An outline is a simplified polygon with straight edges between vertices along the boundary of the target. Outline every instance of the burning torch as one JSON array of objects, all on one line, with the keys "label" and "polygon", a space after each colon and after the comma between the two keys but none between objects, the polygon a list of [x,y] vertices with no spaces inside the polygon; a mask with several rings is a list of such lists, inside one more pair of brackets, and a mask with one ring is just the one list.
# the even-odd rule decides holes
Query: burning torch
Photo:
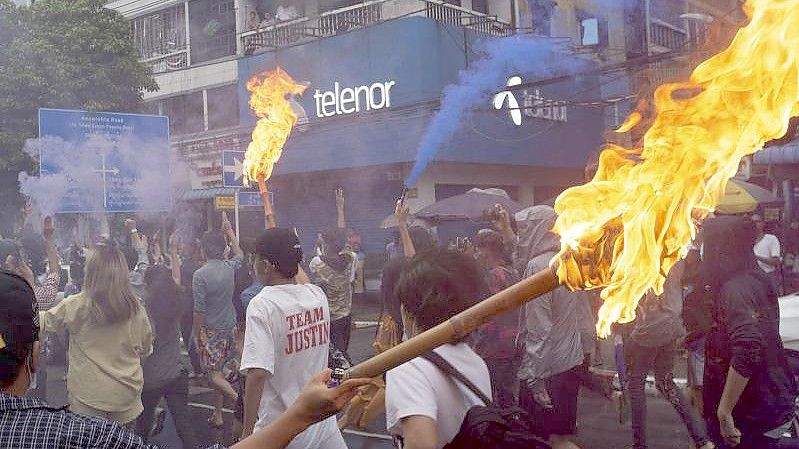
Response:
[{"label": "burning torch", "polygon": [[608,143],[600,157],[597,173],[589,183],[568,189],[558,197],[555,206],[558,217],[553,232],[560,236],[561,249],[548,268],[458,314],[447,321],[350,369],[342,377],[373,377],[447,343],[453,342],[495,317],[560,286],[576,289],[600,289],[604,302],[599,314],[598,333],[606,337],[613,322],[631,322],[638,302],[649,290],[661,295],[668,271],[687,253],[687,247],[696,234],[695,220],[704,219],[716,206],[729,178],[736,174],[740,159],[761,149],[766,142],[786,134],[790,118],[799,114],[799,32],[799,0],[749,0],[744,8],[752,20],[740,30],[728,48],[697,66],[687,83],[661,85],[654,94],[655,115],[651,121],[641,121],[641,114],[633,113],[618,131],[627,132],[643,123],[651,123],[638,147],[629,149]]},{"label": "burning torch", "polygon": [[247,88],[252,94],[248,104],[259,119],[252,134],[252,140],[246,151],[243,166],[244,185],[249,185],[250,180],[256,180],[262,197],[267,229],[277,226],[266,181],[271,177],[275,163],[280,159],[285,144],[297,120],[297,116],[288,100],[289,96],[302,94],[308,86],[297,82],[287,73],[279,67],[272,71],[257,75],[248,81]]}]

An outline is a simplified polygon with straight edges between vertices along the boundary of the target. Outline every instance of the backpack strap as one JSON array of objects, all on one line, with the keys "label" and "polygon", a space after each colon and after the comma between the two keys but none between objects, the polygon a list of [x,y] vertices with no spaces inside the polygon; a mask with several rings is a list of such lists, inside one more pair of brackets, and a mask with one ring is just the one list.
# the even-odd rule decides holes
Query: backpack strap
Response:
[{"label": "backpack strap", "polygon": [[486,406],[490,406],[492,402],[477,386],[441,356],[433,351],[423,354],[421,357],[434,364],[440,370],[451,378],[457,381],[466,387],[480,399]]}]

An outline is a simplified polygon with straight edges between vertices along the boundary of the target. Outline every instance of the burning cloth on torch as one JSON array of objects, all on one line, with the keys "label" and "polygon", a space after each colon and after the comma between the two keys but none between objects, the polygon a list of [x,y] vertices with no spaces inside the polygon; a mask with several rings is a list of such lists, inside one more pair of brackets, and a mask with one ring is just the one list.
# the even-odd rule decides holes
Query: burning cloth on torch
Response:
[{"label": "burning cloth on torch", "polygon": [[294,81],[285,71],[278,67],[274,70],[254,77],[247,82],[247,88],[252,93],[249,103],[251,108],[259,119],[252,134],[252,140],[246,151],[243,167],[244,182],[247,186],[250,180],[265,181],[271,177],[274,165],[280,158],[285,144],[297,120],[297,116],[287,98],[288,96],[302,94],[307,86]]},{"label": "burning cloth on torch", "polygon": [[[650,290],[661,295],[666,276],[675,263],[683,257],[696,232],[695,220],[701,220],[714,210],[729,178],[736,174],[741,158],[762,149],[764,143],[785,134],[790,118],[799,113],[799,22],[799,0],[749,0],[744,7],[751,19],[748,25],[740,29],[728,48],[699,65],[693,72],[689,82],[663,85],[654,94],[655,115],[640,145],[631,149],[609,143],[601,154],[597,173],[588,184],[568,189],[556,201],[557,221],[553,230],[561,236],[561,253],[552,261],[560,281],[573,289],[601,288],[603,301],[598,326],[601,335],[607,335],[611,323],[632,321],[637,302]],[[619,131],[626,132],[642,123],[640,114],[633,114]]]}]

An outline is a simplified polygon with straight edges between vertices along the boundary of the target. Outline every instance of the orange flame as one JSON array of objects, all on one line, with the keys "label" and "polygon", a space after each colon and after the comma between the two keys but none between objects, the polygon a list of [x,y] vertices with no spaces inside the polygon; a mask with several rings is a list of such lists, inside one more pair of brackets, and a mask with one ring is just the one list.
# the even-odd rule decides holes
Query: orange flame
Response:
[{"label": "orange flame", "polygon": [[[765,142],[786,134],[790,117],[799,114],[799,11],[799,0],[749,0],[744,7],[751,21],[739,32],[727,49],[705,61],[693,71],[690,82],[660,86],[654,94],[655,118],[644,136],[642,148],[628,149],[609,143],[601,154],[597,174],[588,184],[569,189],[558,197],[555,208],[559,216],[553,231],[561,236],[562,250],[553,262],[561,283],[575,289],[601,289],[604,301],[597,326],[600,335],[607,336],[612,322],[628,322],[634,319],[637,302],[648,292],[662,293],[666,276],[675,263],[685,256],[696,231],[694,219],[703,219],[715,208],[729,178],[736,174],[741,158],[760,150]],[[626,131],[633,128],[641,118],[633,114],[620,129]]]},{"label": "orange flame", "polygon": [[629,131],[633,128],[640,123],[643,117],[640,112],[635,111],[629,115],[622,125],[621,125],[613,132],[620,133],[625,133]]},{"label": "orange flame", "polygon": [[303,93],[307,86],[296,82],[285,71],[278,67],[274,70],[253,77],[247,83],[247,89],[252,93],[249,104],[251,108],[259,118],[252,135],[252,140],[246,151],[243,166],[244,184],[248,185],[250,180],[266,180],[270,178],[275,164],[281,156],[283,148],[297,120],[297,116],[287,99],[287,95],[298,95]]}]

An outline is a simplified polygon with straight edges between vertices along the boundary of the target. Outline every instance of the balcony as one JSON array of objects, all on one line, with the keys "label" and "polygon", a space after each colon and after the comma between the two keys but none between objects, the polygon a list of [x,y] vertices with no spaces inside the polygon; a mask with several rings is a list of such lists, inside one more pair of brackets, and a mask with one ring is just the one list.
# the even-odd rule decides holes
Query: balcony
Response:
[{"label": "balcony", "polygon": [[665,22],[658,19],[652,18],[649,24],[649,47],[650,53],[656,54],[683,48],[687,44],[689,37],[687,31]]},{"label": "balcony", "polygon": [[243,33],[241,37],[243,51],[250,54],[260,49],[278,48],[368,27],[389,20],[409,16],[421,16],[430,18],[444,24],[468,28],[481,33],[498,36],[505,36],[513,33],[513,28],[510,24],[500,21],[495,17],[435,0],[376,0],[323,13],[317,17],[303,17]]},{"label": "balcony", "polygon": [[142,62],[149,65],[155,73],[163,72],[185,68],[189,62],[189,55],[185,27],[185,8],[181,5],[167,8],[159,12],[131,20],[130,24],[135,44],[139,51]]}]

